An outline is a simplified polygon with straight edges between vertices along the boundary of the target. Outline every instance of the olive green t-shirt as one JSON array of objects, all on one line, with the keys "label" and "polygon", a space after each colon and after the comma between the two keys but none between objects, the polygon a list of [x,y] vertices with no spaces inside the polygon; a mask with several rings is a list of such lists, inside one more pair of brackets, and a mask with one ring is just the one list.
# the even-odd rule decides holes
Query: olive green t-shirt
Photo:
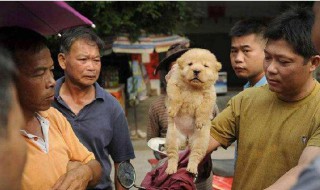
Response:
[{"label": "olive green t-shirt", "polygon": [[257,190],[266,188],[272,184],[289,170],[298,164],[298,161],[303,150],[307,146],[320,146],[320,86],[318,82],[311,93],[303,99],[295,102],[284,102],[277,98],[276,94],[270,91],[268,85],[246,89],[230,100],[226,109],[224,110],[213,120],[211,130],[211,136],[221,143],[223,147],[227,147],[236,140],[238,140],[238,154],[233,185],[232,189],[241,190]]}]

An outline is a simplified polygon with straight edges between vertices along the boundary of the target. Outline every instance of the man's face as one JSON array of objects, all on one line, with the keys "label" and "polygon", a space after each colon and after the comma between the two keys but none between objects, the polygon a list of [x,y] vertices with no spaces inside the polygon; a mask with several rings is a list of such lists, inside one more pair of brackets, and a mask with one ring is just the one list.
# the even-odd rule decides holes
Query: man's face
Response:
[{"label": "man's face", "polygon": [[261,37],[254,34],[243,35],[245,36],[236,37],[232,37],[231,42],[231,47],[230,58],[232,66],[237,76],[237,77],[247,79],[249,80],[254,79],[263,73],[263,66],[264,52],[265,42]]},{"label": "man's face", "polygon": [[37,53],[33,54],[29,52],[21,52],[18,56],[23,58],[24,63],[18,68],[20,73],[18,77],[17,88],[19,96],[20,101],[22,108],[32,112],[44,111],[49,109],[54,97],[54,91],[55,81],[52,72],[54,68],[53,63],[50,52],[48,48],[44,48]]},{"label": "man's face", "polygon": [[0,179],[1,189],[19,190],[20,189],[22,174],[26,160],[26,153],[27,149],[26,144],[23,138],[20,134],[20,129],[24,128],[25,122],[20,105],[18,101],[16,90],[13,85],[11,89],[12,93],[12,97],[11,106],[10,110],[8,114],[8,124],[7,128],[8,134],[7,138],[0,138],[0,161],[1,159],[0,166]]},{"label": "man's face", "polygon": [[96,43],[94,42],[83,39],[80,39],[75,41],[72,45],[69,53],[65,54],[60,54],[59,61],[60,65],[65,72],[66,77],[73,83],[79,86],[87,87],[90,86],[96,82],[99,76],[101,67],[101,62],[99,49]]},{"label": "man's face", "polygon": [[297,95],[301,93],[304,89],[306,82],[311,76],[312,70],[310,60],[306,63],[303,57],[295,53],[292,47],[284,40],[269,40],[266,46],[265,50],[264,69],[267,80],[271,91],[275,92],[279,95],[283,97],[289,97]]},{"label": "man's face", "polygon": [[315,17],[315,19],[312,30],[312,40],[318,52],[320,52],[320,2],[317,1],[314,3],[313,10]]}]

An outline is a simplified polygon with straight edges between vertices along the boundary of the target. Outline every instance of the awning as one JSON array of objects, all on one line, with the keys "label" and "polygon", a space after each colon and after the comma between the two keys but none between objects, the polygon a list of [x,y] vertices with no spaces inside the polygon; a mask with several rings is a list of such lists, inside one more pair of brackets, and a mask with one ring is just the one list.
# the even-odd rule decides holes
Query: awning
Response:
[{"label": "awning", "polygon": [[178,35],[150,35],[146,37],[140,37],[136,42],[132,43],[130,41],[127,36],[123,36],[117,37],[112,46],[113,52],[118,53],[140,54],[146,53],[149,54],[155,51],[159,53],[167,51],[171,45],[176,44],[174,43],[184,42],[189,44],[189,39],[182,37]]}]

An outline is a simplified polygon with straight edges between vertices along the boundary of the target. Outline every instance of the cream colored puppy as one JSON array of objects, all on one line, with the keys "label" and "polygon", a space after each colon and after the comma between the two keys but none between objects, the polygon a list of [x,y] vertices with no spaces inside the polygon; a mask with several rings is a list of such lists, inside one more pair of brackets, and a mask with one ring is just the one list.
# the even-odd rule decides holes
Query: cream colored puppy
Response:
[{"label": "cream colored puppy", "polygon": [[211,52],[207,50],[194,48],[187,51],[181,57],[177,59],[176,63],[172,68],[166,77],[167,81],[167,96],[168,126],[166,138],[166,144],[168,160],[168,166],[166,170],[166,174],[172,174],[177,171],[178,161],[178,150],[182,147],[189,146],[191,150],[187,170],[192,173],[197,174],[197,168],[199,163],[205,155],[208,147],[210,132],[210,126],[215,103],[216,103],[216,95],[214,85],[215,82],[218,78],[218,72],[221,68],[221,64]]}]

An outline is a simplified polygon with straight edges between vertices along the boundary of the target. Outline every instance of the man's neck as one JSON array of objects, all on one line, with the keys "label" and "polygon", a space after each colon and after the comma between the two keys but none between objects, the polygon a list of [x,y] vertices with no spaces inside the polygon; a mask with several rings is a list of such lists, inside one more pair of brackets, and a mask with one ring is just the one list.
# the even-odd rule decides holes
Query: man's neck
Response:
[{"label": "man's neck", "polygon": [[35,135],[39,137],[43,138],[43,135],[41,126],[36,116],[36,112],[23,109],[23,111],[26,123],[23,128],[27,133]]},{"label": "man's neck", "polygon": [[301,100],[308,96],[312,92],[315,87],[316,83],[315,79],[311,78],[313,79],[309,79],[304,86],[289,94],[277,94],[278,98],[284,101],[289,102],[293,102]]},{"label": "man's neck", "polygon": [[260,73],[260,74],[254,77],[255,78],[248,79],[248,80],[250,87],[254,86],[266,75],[264,73]]},{"label": "man's neck", "polygon": [[60,96],[61,94],[64,95],[71,96],[73,100],[84,99],[91,99],[95,98],[95,89],[94,85],[86,86],[80,86],[73,83],[69,80],[66,78],[64,82],[61,87],[60,92]]},{"label": "man's neck", "polygon": [[94,85],[92,85],[85,87],[76,85],[66,78],[64,83],[61,85],[60,92],[59,91],[60,96],[64,101],[71,109],[75,114],[78,114],[81,109],[86,105],[92,102],[95,98],[96,92],[95,94],[95,89]]}]

